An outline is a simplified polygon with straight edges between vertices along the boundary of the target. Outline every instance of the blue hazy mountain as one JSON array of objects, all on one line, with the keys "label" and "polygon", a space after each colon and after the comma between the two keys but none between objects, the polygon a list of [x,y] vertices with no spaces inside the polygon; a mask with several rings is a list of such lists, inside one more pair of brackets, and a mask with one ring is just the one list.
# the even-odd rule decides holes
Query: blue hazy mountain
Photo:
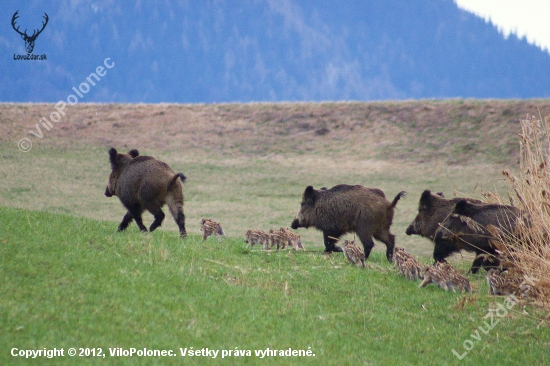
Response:
[{"label": "blue hazy mountain", "polygon": [[[84,102],[174,102],[191,103],[271,101],[372,100],[463,97],[484,98],[525,98],[550,97],[550,54],[513,35],[505,39],[493,25],[461,9],[451,0],[373,0],[369,1],[289,0],[216,0],[158,1],[67,0],[63,1],[3,1],[0,29],[0,101],[62,101],[108,58],[115,64],[79,101]],[[48,13],[48,24],[37,38],[33,54],[47,56],[45,61],[13,60],[16,55],[26,55],[25,43],[11,26],[14,11],[19,11],[16,25],[30,33],[42,25],[44,13]]]}]

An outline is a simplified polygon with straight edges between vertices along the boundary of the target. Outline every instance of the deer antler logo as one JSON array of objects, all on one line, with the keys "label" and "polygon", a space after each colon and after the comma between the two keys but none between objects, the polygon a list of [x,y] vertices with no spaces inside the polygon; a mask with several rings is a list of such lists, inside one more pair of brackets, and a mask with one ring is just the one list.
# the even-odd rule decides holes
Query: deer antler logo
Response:
[{"label": "deer antler logo", "polygon": [[35,30],[31,36],[27,35],[27,29],[22,33],[19,29],[18,25],[16,29],[16,21],[19,16],[17,10],[13,15],[11,23],[14,30],[21,35],[22,38],[25,42],[25,46],[28,54],[32,53],[34,47],[35,41],[39,34],[43,31],[47,24],[49,19],[48,15],[45,12],[44,15],[45,23],[44,21],[41,30]]}]

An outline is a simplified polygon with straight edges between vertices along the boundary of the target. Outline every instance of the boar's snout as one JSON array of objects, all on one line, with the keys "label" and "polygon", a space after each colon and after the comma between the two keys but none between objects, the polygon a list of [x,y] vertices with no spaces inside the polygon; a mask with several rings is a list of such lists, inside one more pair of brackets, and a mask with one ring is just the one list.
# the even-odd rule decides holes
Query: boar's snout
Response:
[{"label": "boar's snout", "polygon": [[297,218],[293,220],[291,224],[291,228],[295,230],[299,228],[300,226],[299,221]]},{"label": "boar's snout", "polygon": [[111,197],[114,196],[110,193],[109,188],[107,185],[104,195],[105,194],[106,197]]},{"label": "boar's snout", "polygon": [[409,225],[406,230],[406,234],[409,235],[417,234],[417,233],[414,227],[414,223],[413,223]]}]

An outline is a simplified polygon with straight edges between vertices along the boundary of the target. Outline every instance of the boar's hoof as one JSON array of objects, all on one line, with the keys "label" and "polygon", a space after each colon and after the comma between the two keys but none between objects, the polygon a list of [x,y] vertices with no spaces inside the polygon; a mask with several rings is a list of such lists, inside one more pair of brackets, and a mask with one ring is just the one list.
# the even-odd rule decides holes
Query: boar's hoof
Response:
[{"label": "boar's hoof", "polygon": [[331,254],[329,253],[336,252],[343,252],[342,248],[338,246],[334,246],[334,248],[330,249],[325,249],[324,253]]}]

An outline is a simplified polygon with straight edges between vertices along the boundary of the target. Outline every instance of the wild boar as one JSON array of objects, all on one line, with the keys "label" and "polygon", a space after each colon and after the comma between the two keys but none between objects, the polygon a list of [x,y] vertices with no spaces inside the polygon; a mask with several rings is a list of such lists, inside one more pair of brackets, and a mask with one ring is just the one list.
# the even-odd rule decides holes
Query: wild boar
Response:
[{"label": "wild boar", "polygon": [[436,262],[434,266],[427,267],[423,274],[424,278],[419,287],[424,287],[430,283],[434,283],[444,290],[450,290],[454,292],[457,290],[468,292],[472,290],[468,279],[462,275],[448,263]]},{"label": "wild boar", "polygon": [[141,216],[144,210],[148,210],[154,216],[154,220],[149,229],[151,232],[161,225],[165,215],[161,208],[166,203],[179,228],[180,238],[186,237],[185,218],[183,210],[184,200],[182,189],[182,182],[187,178],[181,173],[176,173],[165,163],[149,156],[139,156],[138,150],[132,150],[127,154],[119,154],[116,149],[110,148],[109,154],[112,171],[105,192],[106,197],[117,196],[128,211],[119,226],[118,231],[124,231],[134,219],[141,231],[147,231]]},{"label": "wild boar", "polygon": [[287,227],[288,228],[281,227],[280,230],[286,233],[289,241],[289,245],[295,250],[296,250],[300,249],[305,250],[304,246],[302,244],[301,240],[301,236],[296,234],[291,230]]},{"label": "wild boar", "polygon": [[394,256],[395,263],[397,267],[400,274],[409,279],[415,281],[419,279],[423,279],[422,266],[420,262],[411,254],[405,251],[405,249],[400,247],[395,247]]},{"label": "wild boar", "polygon": [[440,225],[450,214],[456,203],[464,199],[468,200],[471,202],[483,203],[481,201],[473,199],[463,198],[445,199],[442,193],[433,194],[430,190],[425,190],[420,197],[418,212],[418,214],[405,231],[407,235],[419,235],[427,238],[433,241],[435,235],[440,229]]},{"label": "wild boar", "polygon": [[392,223],[395,207],[400,198],[406,195],[404,191],[398,193],[392,203],[388,201],[382,191],[376,188],[369,188],[359,185],[349,185],[341,184],[328,189],[315,190],[312,186],[308,186],[305,190],[302,197],[301,208],[296,218],[291,224],[292,230],[301,227],[307,228],[313,226],[323,232],[325,249],[325,253],[336,252],[342,252],[341,248],[335,245],[339,237],[347,233],[355,232],[363,244],[365,258],[367,260],[374,245],[373,237],[386,244],[386,258],[392,263],[395,240],[395,236],[389,232]]},{"label": "wild boar", "polygon": [[[479,200],[467,198],[444,199],[441,194],[432,194],[428,189],[421,194],[417,216],[406,230],[406,235],[419,235],[425,237],[434,242],[434,248],[433,257],[436,262],[445,262],[445,258],[462,250],[473,252],[477,254],[496,254],[495,249],[489,245],[487,238],[481,238],[479,233],[472,224],[468,225],[465,218],[459,219],[459,212],[454,212],[456,204],[460,202],[459,209],[464,204],[487,207],[491,206]],[[477,256],[470,271],[475,274],[481,266],[487,269],[496,265],[494,257],[490,256]],[[483,215],[489,214],[487,210]]]},{"label": "wild boar", "polygon": [[445,273],[442,269],[438,268],[435,264],[434,266],[430,266],[425,268],[422,274],[423,280],[418,287],[424,287],[431,283],[433,283],[437,285],[441,288],[447,291],[452,289],[448,279]]},{"label": "wild boar", "polygon": [[469,280],[455,269],[455,268],[448,263],[439,262],[434,265],[439,269],[442,270],[445,275],[449,289],[455,292],[457,289],[462,291],[469,292],[471,291],[471,286]]},{"label": "wild boar", "polygon": [[449,217],[442,223],[443,230],[438,235],[444,240],[456,241],[458,246],[463,249],[475,252],[477,256],[472,266],[471,272],[475,274],[481,265],[487,270],[499,266],[499,261],[497,249],[493,244],[494,240],[499,240],[494,235],[496,229],[506,235],[513,235],[518,218],[525,218],[525,222],[528,222],[527,216],[523,214],[521,210],[515,207],[506,205],[493,204],[470,202],[466,200],[459,200],[455,205]]},{"label": "wild boar", "polygon": [[522,278],[509,274],[507,270],[502,272],[498,269],[493,268],[488,271],[486,275],[486,279],[489,289],[489,293],[492,295],[500,295],[504,296],[514,294],[522,292],[521,291],[520,287],[522,283]]},{"label": "wild boar", "polygon": [[351,241],[345,240],[342,246],[342,251],[343,249],[344,254],[350,263],[359,266],[360,264],[362,268],[365,268],[365,261],[364,250],[359,247],[360,246],[355,245],[355,240]]},{"label": "wild boar", "polygon": [[226,237],[222,227],[221,227],[220,223],[212,221],[210,218],[203,218],[201,221],[201,227],[200,231],[203,232],[203,237],[202,241],[204,241],[210,236],[215,236],[218,240],[219,243],[221,241],[220,237]]},{"label": "wild boar", "polygon": [[259,230],[248,230],[245,234],[244,238],[244,242],[246,243],[250,243],[250,247],[252,247],[256,244],[259,244],[263,245],[264,250],[268,250],[270,249],[269,244],[270,239],[269,234],[268,234],[263,231]]},{"label": "wild boar", "polygon": [[277,250],[281,250],[285,248],[287,245],[291,245],[289,239],[288,234],[283,230],[278,230],[270,229],[268,233],[268,249],[270,249],[276,246]]},{"label": "wild boar", "polygon": [[[442,230],[441,225],[450,215],[456,203],[464,199],[464,198],[445,199],[441,193],[435,194],[426,189],[422,194],[419,201],[418,214],[405,231],[407,235],[419,235],[428,239],[435,244],[434,248],[433,257],[436,262],[443,261],[454,252],[459,252],[462,246],[451,238],[443,239],[441,233]],[[472,200],[480,203],[482,202],[478,200]]]}]

